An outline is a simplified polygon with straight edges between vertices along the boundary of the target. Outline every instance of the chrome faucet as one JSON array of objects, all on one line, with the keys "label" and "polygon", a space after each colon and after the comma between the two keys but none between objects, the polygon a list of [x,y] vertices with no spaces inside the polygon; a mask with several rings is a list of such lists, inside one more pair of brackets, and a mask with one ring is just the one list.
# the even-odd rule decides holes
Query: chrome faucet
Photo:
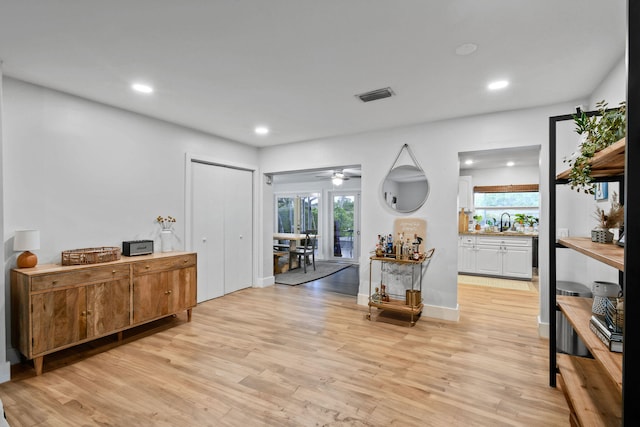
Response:
[{"label": "chrome faucet", "polygon": [[[501,215],[500,226],[500,231],[503,232],[509,230],[510,226],[511,226],[510,219],[510,214],[506,212],[505,212]],[[504,219],[505,214],[508,218],[505,224]]]}]

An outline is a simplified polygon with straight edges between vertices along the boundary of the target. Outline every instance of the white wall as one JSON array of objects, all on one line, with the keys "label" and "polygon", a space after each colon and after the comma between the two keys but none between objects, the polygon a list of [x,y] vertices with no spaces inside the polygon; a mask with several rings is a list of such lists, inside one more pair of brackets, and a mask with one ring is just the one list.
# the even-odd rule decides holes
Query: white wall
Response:
[{"label": "white wall", "polygon": [[509,167],[467,170],[460,170],[460,176],[472,176],[472,186],[512,185],[523,184],[538,184],[540,177],[540,167],[527,166],[525,167]]},{"label": "white wall", "polygon": [[608,103],[609,107],[617,107],[620,102],[626,101],[626,77],[627,69],[624,56],[613,68],[591,95],[589,102],[589,108],[595,108],[595,104],[600,101],[604,100]]},{"label": "white wall", "polygon": [[[4,78],[4,154],[3,158],[4,220],[4,243],[11,248],[15,230],[24,227],[40,229],[41,235],[41,248],[37,253],[40,263],[59,263],[61,250],[99,246],[121,246],[122,240],[153,239],[159,248],[159,228],[154,220],[159,215],[176,217],[177,250],[184,249],[185,234],[185,153],[199,154],[224,164],[258,165],[258,149],[218,138],[168,123],[12,79]],[[5,281],[9,284],[9,270],[15,266],[16,253],[5,257]],[[3,293],[5,302],[10,300],[8,290]],[[256,275],[262,276],[265,272],[257,270]],[[9,315],[5,318],[8,332]],[[0,329],[5,330],[3,320]]]},{"label": "white wall", "polygon": [[[305,158],[309,169],[327,167],[334,164],[362,164],[362,255],[360,259],[360,288],[359,303],[367,302],[369,267],[368,256],[373,247],[376,235],[392,229],[394,219],[403,215],[392,212],[384,205],[380,193],[382,181],[393,160],[404,143],[409,144],[431,183],[431,193],[425,205],[415,213],[407,216],[426,218],[427,225],[426,247],[436,247],[436,253],[427,273],[423,293],[427,306],[424,314],[438,317],[456,319],[458,315],[457,288],[457,210],[458,153],[462,151],[540,145],[543,151],[543,164],[548,155],[548,116],[563,114],[573,110],[574,103],[457,119],[351,136],[326,139],[296,144],[261,149],[261,165],[266,174],[290,170],[289,158]],[[540,191],[544,195],[548,189],[546,169]],[[541,306],[544,319],[548,318],[546,303]],[[549,279],[540,285],[544,294]],[[541,246],[546,245],[546,236],[541,236]],[[273,199],[265,196],[265,203]]]}]

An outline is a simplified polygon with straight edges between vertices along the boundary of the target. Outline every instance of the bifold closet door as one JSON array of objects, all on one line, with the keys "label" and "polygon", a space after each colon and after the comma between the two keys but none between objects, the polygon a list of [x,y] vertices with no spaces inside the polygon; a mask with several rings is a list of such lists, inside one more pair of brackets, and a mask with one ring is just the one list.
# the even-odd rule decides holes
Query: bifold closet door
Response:
[{"label": "bifold closet door", "polygon": [[251,171],[227,168],[225,176],[225,188],[227,193],[225,199],[225,293],[237,291],[251,286],[253,273],[252,239],[253,231],[253,177]]},{"label": "bifold closet door", "polygon": [[253,275],[253,172],[197,162],[192,162],[192,234],[193,250],[198,253],[198,302],[218,297],[251,286]]},{"label": "bifold closet door", "polygon": [[192,162],[192,204],[191,209],[192,219],[192,239],[193,251],[198,253],[197,272],[197,296],[198,302],[204,301],[224,295],[224,212],[222,200],[224,199],[224,168],[207,164]]}]

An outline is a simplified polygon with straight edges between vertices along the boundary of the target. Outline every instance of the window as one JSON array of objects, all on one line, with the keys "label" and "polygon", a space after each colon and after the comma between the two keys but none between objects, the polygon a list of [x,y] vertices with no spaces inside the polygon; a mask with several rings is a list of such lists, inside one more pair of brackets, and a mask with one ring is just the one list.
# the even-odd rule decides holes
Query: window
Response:
[{"label": "window", "polygon": [[[517,214],[539,218],[539,206],[540,200],[538,184],[532,184],[530,185],[490,186],[474,187],[474,197],[475,215],[483,216],[480,225],[500,225],[502,219],[509,219],[510,224],[513,225]],[[509,216],[504,216],[505,212]]]},{"label": "window", "polygon": [[319,194],[311,193],[313,194],[288,196],[280,195],[276,195],[276,228],[277,232],[286,233],[300,233],[307,230],[318,230],[318,214]]}]

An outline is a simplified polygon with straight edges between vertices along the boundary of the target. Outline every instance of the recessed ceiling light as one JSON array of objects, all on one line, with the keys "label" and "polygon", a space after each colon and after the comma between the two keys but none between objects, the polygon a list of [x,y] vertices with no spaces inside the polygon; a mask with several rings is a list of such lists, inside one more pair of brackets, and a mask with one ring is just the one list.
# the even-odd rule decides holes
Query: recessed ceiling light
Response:
[{"label": "recessed ceiling light", "polygon": [[469,55],[473,53],[477,50],[478,46],[476,44],[472,43],[464,43],[457,47],[455,51],[457,55],[464,56]]},{"label": "recessed ceiling light", "polygon": [[465,161],[466,166],[467,165],[469,165],[473,164],[473,160],[469,159]]},{"label": "recessed ceiling light", "polygon": [[497,90],[505,88],[509,85],[509,82],[506,80],[502,80],[498,81],[495,81],[491,83],[487,86],[489,90]]},{"label": "recessed ceiling light", "polygon": [[257,135],[265,135],[269,133],[269,129],[267,127],[263,126],[259,126],[255,128],[254,131]]},{"label": "recessed ceiling light", "polygon": [[135,91],[146,94],[150,94],[154,91],[153,87],[150,86],[146,84],[140,83],[135,83],[131,85],[131,88]]},{"label": "recessed ceiling light", "polygon": [[510,161],[506,163],[506,166],[511,167],[515,165],[516,164],[512,161]]}]

